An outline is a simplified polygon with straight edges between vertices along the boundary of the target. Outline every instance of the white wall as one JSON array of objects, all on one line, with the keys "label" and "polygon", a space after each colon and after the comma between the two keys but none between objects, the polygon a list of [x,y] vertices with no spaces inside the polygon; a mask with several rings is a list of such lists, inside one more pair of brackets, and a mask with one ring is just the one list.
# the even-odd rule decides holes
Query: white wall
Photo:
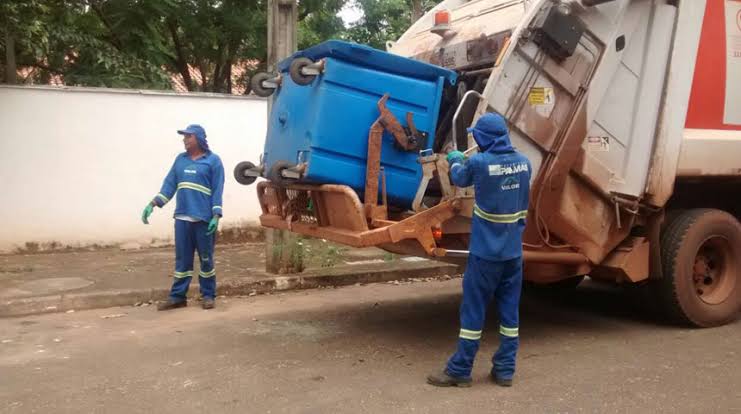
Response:
[{"label": "white wall", "polygon": [[258,161],[265,138],[267,102],[263,99],[205,94],[183,94],[86,88],[13,87],[2,86],[0,92],[0,207],[3,223],[0,227],[0,251],[11,250],[28,242],[57,242],[67,245],[98,243],[142,242],[172,238],[174,201],[162,209],[156,209],[147,227],[140,222],[141,210],[157,192],[176,155],[183,151],[182,138],[175,131],[191,123],[199,123],[206,128],[210,148],[221,157],[225,167],[226,179],[223,204],[225,225],[257,221],[260,209],[253,186],[246,187],[235,182],[232,171],[236,163],[245,160]]}]

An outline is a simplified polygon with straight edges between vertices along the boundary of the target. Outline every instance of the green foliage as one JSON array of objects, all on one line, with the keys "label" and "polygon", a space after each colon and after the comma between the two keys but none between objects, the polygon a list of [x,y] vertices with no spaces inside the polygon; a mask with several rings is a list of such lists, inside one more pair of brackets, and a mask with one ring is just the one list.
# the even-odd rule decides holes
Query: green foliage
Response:
[{"label": "green foliage", "polygon": [[[398,39],[412,24],[412,0],[353,0],[353,6],[363,11],[363,17],[348,28],[346,37],[350,40],[384,50],[386,42]],[[438,2],[433,0],[419,0],[423,11],[427,11],[433,8]]]},{"label": "green foliage", "polygon": [[[6,32],[15,41],[14,56],[18,67],[33,68],[32,77],[36,83],[48,83],[52,77],[60,77],[67,85],[162,89],[170,89],[170,75],[180,74],[188,89],[228,93],[232,91],[232,69],[236,63],[253,62],[258,65],[253,70],[264,67],[267,53],[267,0],[0,0],[0,48],[5,56]],[[344,38],[383,49],[385,41],[398,38],[411,23],[411,0],[298,0],[298,39],[300,48],[305,48],[331,38]],[[337,14],[350,1],[366,15],[347,29]],[[418,0],[427,10],[436,3],[432,0]],[[191,76],[192,67],[198,72],[197,80]]]},{"label": "green foliage", "polygon": [[[15,39],[15,54],[18,67],[32,67],[34,81],[45,83],[54,75],[63,76],[67,84],[78,85],[121,87],[147,87],[166,88],[169,84],[167,74],[149,54],[130,54],[104,32],[91,14],[91,7],[81,1],[47,0],[6,0],[0,7],[0,13],[5,15],[5,28]],[[5,38],[0,39],[0,46],[5,49]]]},{"label": "green foliage", "polygon": [[298,45],[301,50],[324,41],[328,39],[342,37],[345,29],[342,19],[337,14],[345,4],[347,0],[301,0],[299,3]]}]

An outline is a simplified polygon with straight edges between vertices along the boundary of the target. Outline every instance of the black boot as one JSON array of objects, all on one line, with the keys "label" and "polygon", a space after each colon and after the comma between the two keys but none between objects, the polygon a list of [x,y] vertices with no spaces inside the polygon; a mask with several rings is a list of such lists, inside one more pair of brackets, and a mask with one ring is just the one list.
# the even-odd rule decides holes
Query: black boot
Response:
[{"label": "black boot", "polygon": [[215,300],[212,298],[204,298],[202,302],[202,308],[207,310],[209,309],[213,309],[215,306]]},{"label": "black boot", "polygon": [[511,387],[513,383],[513,379],[505,379],[497,377],[493,372],[491,376],[492,381],[498,385],[504,387]]},{"label": "black boot", "polygon": [[471,378],[454,377],[449,375],[444,371],[428,375],[427,379],[427,383],[439,387],[451,387],[455,386],[460,387],[470,387],[472,382]]},{"label": "black boot", "polygon": [[165,302],[161,303],[158,304],[157,309],[159,311],[165,311],[185,307],[187,306],[187,301],[185,300],[174,302],[169,299]]}]

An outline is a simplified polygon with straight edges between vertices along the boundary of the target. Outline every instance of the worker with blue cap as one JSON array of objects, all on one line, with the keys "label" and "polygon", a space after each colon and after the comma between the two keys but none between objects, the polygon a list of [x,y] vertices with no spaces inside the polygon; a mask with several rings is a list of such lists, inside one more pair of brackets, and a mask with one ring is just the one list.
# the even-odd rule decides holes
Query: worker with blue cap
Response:
[{"label": "worker with blue cap", "polygon": [[211,151],[207,142],[205,129],[201,125],[193,124],[182,130],[177,131],[183,138],[185,152],[178,155],[165,179],[160,191],[145,208],[142,214],[142,220],[146,225],[154,207],[163,207],[177,194],[175,213],[175,249],[176,253],[174,281],[168,300],[158,305],[158,310],[169,310],[187,306],[186,296],[194,271],[194,253],[197,249],[200,260],[199,281],[203,309],[214,309],[216,288],[214,261],[214,243],[219,221],[223,215],[222,204],[222,197],[225,178],[223,165],[220,157]]},{"label": "worker with blue cap", "polygon": [[493,358],[492,380],[500,386],[511,386],[515,370],[516,356],[519,344],[519,305],[522,283],[522,238],[528,207],[531,172],[531,165],[528,159],[512,147],[505,119],[497,113],[487,113],[479,118],[475,126],[468,129],[478,146],[479,152],[467,159],[463,153],[456,151],[447,154],[452,182],[459,187],[474,186],[475,198],[469,247],[470,252],[463,280],[463,297],[460,309],[460,329],[457,349],[442,372],[428,376],[428,383],[437,386],[453,386],[466,387],[471,385],[471,372],[482,334],[487,307],[492,300],[496,301],[499,313],[499,329],[500,345]]}]

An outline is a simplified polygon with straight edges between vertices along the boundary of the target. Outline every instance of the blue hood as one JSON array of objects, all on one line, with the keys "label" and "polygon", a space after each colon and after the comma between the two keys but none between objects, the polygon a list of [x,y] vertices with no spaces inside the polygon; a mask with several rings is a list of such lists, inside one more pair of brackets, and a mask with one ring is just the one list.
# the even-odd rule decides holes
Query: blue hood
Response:
[{"label": "blue hood", "polygon": [[476,124],[473,128],[468,128],[467,131],[473,134],[474,139],[482,152],[497,153],[504,153],[515,151],[511,144],[506,122],[502,116],[496,113],[487,113],[480,117]]}]

